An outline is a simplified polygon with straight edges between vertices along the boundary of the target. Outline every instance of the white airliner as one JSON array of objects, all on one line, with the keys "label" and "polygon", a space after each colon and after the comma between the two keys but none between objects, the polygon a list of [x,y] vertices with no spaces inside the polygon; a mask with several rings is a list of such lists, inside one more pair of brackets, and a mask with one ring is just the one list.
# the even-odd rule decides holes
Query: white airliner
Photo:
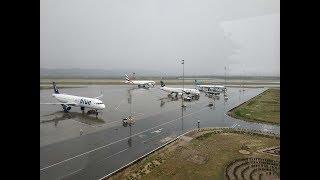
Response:
[{"label": "white airliner", "polygon": [[153,88],[155,85],[155,81],[145,80],[132,80],[127,76],[129,75],[125,74],[125,79],[126,79],[125,83],[127,84],[138,85],[139,89],[140,87],[149,88],[152,86]]},{"label": "white airliner", "polygon": [[161,85],[160,89],[167,92],[170,92],[170,94],[175,94],[176,96],[181,95],[182,95],[182,91],[183,92],[186,94],[194,96],[199,96],[200,94],[199,90],[195,89],[179,88],[170,87],[166,87],[163,81],[160,81]]},{"label": "white airliner", "polygon": [[53,82],[53,84],[54,94],[51,95],[59,101],[59,103],[39,103],[42,104],[61,105],[64,111],[65,112],[69,112],[69,111],[71,108],[71,106],[80,107],[82,111],[84,111],[86,107],[87,108],[94,111],[95,114],[98,115],[98,110],[102,110],[105,109],[105,105],[104,104],[99,98],[100,98],[104,95],[97,96],[99,97],[92,98],[77,96],[65,94],[60,94],[58,89],[56,86],[55,82]]},{"label": "white airliner", "polygon": [[198,89],[202,91],[215,92],[221,92],[226,91],[226,87],[222,85],[207,85],[209,84],[204,85],[199,82],[196,80],[195,79],[195,84]]}]

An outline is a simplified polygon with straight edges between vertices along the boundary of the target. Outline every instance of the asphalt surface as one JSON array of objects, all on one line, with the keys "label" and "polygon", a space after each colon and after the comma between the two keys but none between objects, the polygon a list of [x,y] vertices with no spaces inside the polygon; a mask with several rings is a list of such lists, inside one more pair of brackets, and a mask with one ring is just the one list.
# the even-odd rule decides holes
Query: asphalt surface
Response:
[{"label": "asphalt surface", "polygon": [[[202,93],[199,99],[189,102],[185,102],[186,108],[181,108],[181,99],[176,100],[167,97],[167,93],[160,90],[158,86],[149,90],[141,89],[131,89],[132,86],[108,85],[103,86],[90,86],[86,88],[62,89],[59,91],[68,94],[91,97],[97,97],[102,90],[104,96],[102,99],[106,106],[106,110],[99,114],[98,119],[93,115],[82,114],[79,107],[73,107],[69,113],[65,114],[60,106],[50,105],[40,105],[40,179],[99,179],[128,163],[145,154],[155,149],[185,132],[198,127],[198,120],[200,127],[223,127],[242,128],[280,134],[280,130],[279,126],[251,123],[231,118],[225,114],[227,111],[266,90],[262,88],[248,88],[243,91],[239,91],[239,88],[228,88],[228,100],[225,100],[223,94],[215,98],[209,98]],[[40,102],[57,102],[51,95],[53,90],[40,90]],[[135,122],[132,126],[123,127],[122,118],[133,115]],[[208,106],[209,102],[214,102],[213,107]]]}]

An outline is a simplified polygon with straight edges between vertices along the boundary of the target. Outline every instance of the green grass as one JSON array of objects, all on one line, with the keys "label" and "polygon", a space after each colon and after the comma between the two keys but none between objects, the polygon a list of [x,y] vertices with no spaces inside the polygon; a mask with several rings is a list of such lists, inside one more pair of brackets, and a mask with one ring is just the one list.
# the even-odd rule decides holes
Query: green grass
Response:
[{"label": "green grass", "polygon": [[254,122],[260,122],[280,125],[280,89],[269,89],[247,102],[229,112],[229,116],[230,115],[235,118]]},{"label": "green grass", "polygon": [[[225,168],[231,161],[242,158],[254,157],[265,158],[276,160],[280,160],[281,158],[258,152],[257,150],[263,148],[280,145],[280,139],[268,136],[242,134],[235,131],[224,131],[221,133],[215,133],[209,132],[193,139],[193,140],[188,143],[179,141],[168,146],[156,153],[149,156],[143,160],[110,177],[110,179],[134,179],[135,175],[138,173],[141,179],[224,179]],[[196,155],[207,158],[204,163],[199,163],[189,160]],[[249,155],[242,154],[238,151],[243,147],[247,147],[247,150],[251,152]],[[150,172],[146,174],[142,171],[149,163]],[[163,163],[156,166],[150,164],[156,160]]]}]

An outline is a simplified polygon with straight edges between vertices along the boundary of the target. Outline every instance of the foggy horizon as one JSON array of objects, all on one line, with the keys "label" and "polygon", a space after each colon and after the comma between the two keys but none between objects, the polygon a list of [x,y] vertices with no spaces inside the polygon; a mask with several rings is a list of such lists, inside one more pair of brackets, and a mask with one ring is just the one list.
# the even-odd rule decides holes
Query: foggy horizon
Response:
[{"label": "foggy horizon", "polygon": [[[145,76],[156,77],[168,77],[172,76],[177,77],[181,77],[182,75],[182,69],[181,72],[175,72],[171,73],[169,72],[151,71],[140,69],[141,70],[137,69],[136,70],[132,69],[101,69],[97,68],[93,69],[73,68],[40,68],[40,73],[41,77],[62,77],[60,76],[69,77],[118,77],[123,78],[124,74],[132,75],[134,72],[137,78]],[[185,76],[188,77],[194,76],[223,77],[225,76],[230,77],[270,77],[280,78],[280,76],[274,75],[247,74],[243,73],[244,74],[230,74],[227,70],[226,74],[219,74],[215,73],[205,74],[197,73],[193,74],[187,73],[185,71]]]},{"label": "foggy horizon", "polygon": [[60,0],[40,0],[40,67],[51,69],[72,69],[131,70],[127,73],[135,72],[139,76],[139,70],[178,76],[182,73],[182,66],[180,60],[185,59],[185,75],[224,75],[226,65],[227,75],[264,76],[280,76],[280,2],[275,0],[263,0],[259,1],[249,0],[240,1],[228,0],[173,1],[141,0],[134,1],[118,0],[103,1],[75,0],[66,1]]}]

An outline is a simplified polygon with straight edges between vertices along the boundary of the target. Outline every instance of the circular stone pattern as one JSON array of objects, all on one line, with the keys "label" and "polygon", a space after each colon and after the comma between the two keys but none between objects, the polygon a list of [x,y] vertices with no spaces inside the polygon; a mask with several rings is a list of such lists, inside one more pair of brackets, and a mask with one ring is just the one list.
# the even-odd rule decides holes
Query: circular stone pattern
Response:
[{"label": "circular stone pattern", "polygon": [[227,179],[231,180],[240,179],[258,179],[280,179],[280,162],[269,159],[255,158],[247,158],[243,159],[240,159],[233,161],[229,163],[225,171],[225,175]]}]

